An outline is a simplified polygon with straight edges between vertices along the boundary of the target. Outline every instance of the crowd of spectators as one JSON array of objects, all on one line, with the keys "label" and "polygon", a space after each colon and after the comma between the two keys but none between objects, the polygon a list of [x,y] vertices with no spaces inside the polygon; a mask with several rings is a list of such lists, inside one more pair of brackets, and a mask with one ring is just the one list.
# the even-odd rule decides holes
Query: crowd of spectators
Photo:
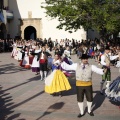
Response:
[{"label": "crowd of spectators", "polygon": [[[69,46],[70,52],[70,54],[77,54],[77,58],[78,56],[79,60],[83,53],[84,54],[88,54],[92,59],[94,58],[96,62],[98,62],[99,65],[100,63],[100,57],[103,53],[104,52],[104,48],[107,46],[109,46],[111,50],[111,54],[114,55],[116,55],[119,51],[120,53],[120,41],[119,39],[115,40],[109,40],[97,39],[93,40],[87,39],[89,40],[84,40],[80,41],[72,39],[72,40],[66,38],[66,39],[57,40],[59,39],[54,40],[50,39],[52,38],[46,39],[47,38],[43,39],[40,39],[34,40],[36,45],[38,44],[42,45],[46,45],[48,46],[50,51],[54,50],[55,53],[58,53],[58,51],[61,56],[68,45]],[[0,52],[11,52],[13,48],[13,43],[17,40],[12,39],[6,40],[8,39],[4,40],[0,39]],[[113,64],[115,64],[115,61],[110,62]],[[26,41],[29,43],[31,40]],[[20,41],[22,40],[18,40],[16,41]]]},{"label": "crowd of spectators", "polygon": [[9,40],[5,39],[5,40],[0,39],[0,53],[5,52],[11,52],[13,48],[13,46],[12,48],[13,42],[15,40],[11,39],[7,39]]}]

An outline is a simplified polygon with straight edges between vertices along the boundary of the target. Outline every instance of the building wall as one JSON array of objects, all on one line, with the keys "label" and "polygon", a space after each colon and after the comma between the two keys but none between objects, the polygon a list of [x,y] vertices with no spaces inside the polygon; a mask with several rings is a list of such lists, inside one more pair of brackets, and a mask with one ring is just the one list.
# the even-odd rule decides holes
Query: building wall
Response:
[{"label": "building wall", "polygon": [[8,0],[4,0],[4,7],[8,7]]},{"label": "building wall", "polygon": [[86,33],[83,29],[79,30],[76,32],[71,34],[66,31],[62,30],[60,30],[56,29],[56,27],[59,23],[56,19],[52,20],[50,19],[52,18],[44,17],[47,15],[43,12],[45,12],[45,10],[41,8],[41,3],[45,1],[43,0],[9,0],[9,7],[11,11],[12,9],[14,16],[14,21],[13,19],[10,23],[10,31],[9,31],[11,35],[12,38],[13,36],[13,38],[18,35],[20,35],[19,31],[19,27],[20,23],[18,19],[20,18],[24,19],[25,18],[29,18],[29,13],[33,13],[31,15],[32,18],[41,18],[41,27],[39,28],[41,28],[40,32],[42,33],[39,33],[41,38],[47,38],[51,37],[53,40],[58,39],[62,39],[67,38],[71,39],[73,38],[78,40],[85,39],[86,39]]}]

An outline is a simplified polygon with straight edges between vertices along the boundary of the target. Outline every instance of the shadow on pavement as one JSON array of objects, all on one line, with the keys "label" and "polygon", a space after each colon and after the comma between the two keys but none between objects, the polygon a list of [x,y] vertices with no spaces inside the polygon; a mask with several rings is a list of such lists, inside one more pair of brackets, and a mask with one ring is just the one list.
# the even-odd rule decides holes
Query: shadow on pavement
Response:
[{"label": "shadow on pavement", "polygon": [[100,91],[95,91],[92,93],[96,93],[96,94],[93,99],[93,106],[92,104],[93,108],[92,111],[94,111],[100,107],[104,101],[105,100],[105,96],[100,94]]},{"label": "shadow on pavement", "polygon": [[[2,92],[0,94],[0,120],[11,120],[15,119],[19,117],[21,113],[14,114],[14,112],[14,110],[10,109],[9,110],[9,106],[13,105],[15,103],[11,101],[13,100],[12,97],[11,95],[10,97],[10,93],[6,93]],[[0,92],[2,88],[0,85]],[[13,114],[13,115],[10,116],[10,114]],[[9,115],[10,117],[7,116]]]},{"label": "shadow on pavement", "polygon": [[9,64],[1,65],[0,68],[0,74],[9,74],[16,73],[21,71],[25,71],[29,69],[25,69],[21,67],[17,66],[14,65],[16,64],[11,63]]},{"label": "shadow on pavement", "polygon": [[[30,82],[39,80],[40,78],[39,76],[35,76],[35,77],[28,79],[28,81],[24,82],[9,88],[4,90],[1,89],[3,89],[0,85],[0,120],[12,120],[19,117],[21,113],[15,114],[14,115],[14,111],[13,109],[21,105],[26,103],[27,102],[28,102],[33,99],[39,96],[45,92],[43,91],[42,91],[25,100],[24,100],[21,102],[16,104],[13,102],[12,102],[13,100],[11,95],[10,97],[10,93],[5,93],[8,91],[17,87],[21,86]],[[26,120],[24,119],[18,119],[21,120]],[[10,117],[8,118],[7,116],[9,115]]]},{"label": "shadow on pavement", "polygon": [[[44,91],[42,91],[27,99],[19,103],[15,104],[14,103],[13,101],[12,103],[13,98],[12,100],[12,96],[10,96],[10,93],[6,93],[2,91],[3,92],[0,92],[0,120],[12,120],[19,117],[21,113],[14,114],[15,111],[13,109],[23,104],[24,104],[29,101],[40,95],[44,93]],[[2,89],[2,87],[0,87],[0,91]],[[24,119],[18,119],[21,120],[26,120]],[[9,114],[10,117],[8,117]]]},{"label": "shadow on pavement", "polygon": [[41,80],[40,79],[40,77],[39,76],[35,76],[35,77],[28,79],[28,81],[24,82],[14,86],[1,91],[0,92],[4,92],[18,87],[24,85],[33,81]]},{"label": "shadow on pavement", "polygon": [[63,102],[60,102],[56,103],[50,106],[50,107],[43,113],[44,114],[35,120],[39,120],[45,116],[50,114],[60,109],[64,106],[65,103]]},{"label": "shadow on pavement", "polygon": [[35,98],[44,93],[44,91],[42,91],[29,98],[19,103],[12,105],[14,106],[9,107],[9,109],[13,109],[23,104],[24,104],[29,101]]}]

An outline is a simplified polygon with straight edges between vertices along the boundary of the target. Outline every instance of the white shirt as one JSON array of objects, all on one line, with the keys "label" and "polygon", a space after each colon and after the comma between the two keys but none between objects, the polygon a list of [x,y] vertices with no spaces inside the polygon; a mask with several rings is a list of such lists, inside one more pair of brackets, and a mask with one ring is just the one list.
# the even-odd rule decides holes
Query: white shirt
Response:
[{"label": "white shirt", "polygon": [[56,60],[56,62],[54,58],[53,63],[53,64],[57,64],[60,65],[60,60]]},{"label": "white shirt", "polygon": [[[105,55],[102,55],[101,58],[101,63],[102,65],[106,65],[105,60]],[[113,60],[119,57],[119,55],[115,55],[117,56],[109,56],[111,61],[112,60]],[[106,55],[108,56],[107,53]]]},{"label": "white shirt", "polygon": [[[61,65],[62,68],[66,70],[72,70],[76,71],[77,67],[77,63],[74,63],[71,65],[66,64],[68,63],[62,62]],[[91,70],[96,73],[102,75],[104,74],[103,69],[101,69],[94,65],[91,65]],[[81,64],[81,66],[82,68],[83,64]]]}]

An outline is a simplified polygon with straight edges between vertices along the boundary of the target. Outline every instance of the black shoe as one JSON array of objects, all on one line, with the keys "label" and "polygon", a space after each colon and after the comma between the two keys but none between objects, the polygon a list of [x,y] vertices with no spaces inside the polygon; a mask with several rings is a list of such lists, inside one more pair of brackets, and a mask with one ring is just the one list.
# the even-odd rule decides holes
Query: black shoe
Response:
[{"label": "black shoe", "polygon": [[58,96],[62,97],[62,95],[60,95]]},{"label": "black shoe", "polygon": [[59,96],[62,97],[62,92],[59,92]]},{"label": "black shoe", "polygon": [[79,118],[85,115],[83,114],[84,115],[79,114],[77,117]]},{"label": "black shoe", "polygon": [[40,74],[38,73],[34,74],[36,75]]},{"label": "black shoe", "polygon": [[94,116],[94,113],[92,112],[88,113],[90,112],[87,113],[91,116]]},{"label": "black shoe", "polygon": [[55,96],[56,96],[56,93],[54,93],[50,95]]}]

